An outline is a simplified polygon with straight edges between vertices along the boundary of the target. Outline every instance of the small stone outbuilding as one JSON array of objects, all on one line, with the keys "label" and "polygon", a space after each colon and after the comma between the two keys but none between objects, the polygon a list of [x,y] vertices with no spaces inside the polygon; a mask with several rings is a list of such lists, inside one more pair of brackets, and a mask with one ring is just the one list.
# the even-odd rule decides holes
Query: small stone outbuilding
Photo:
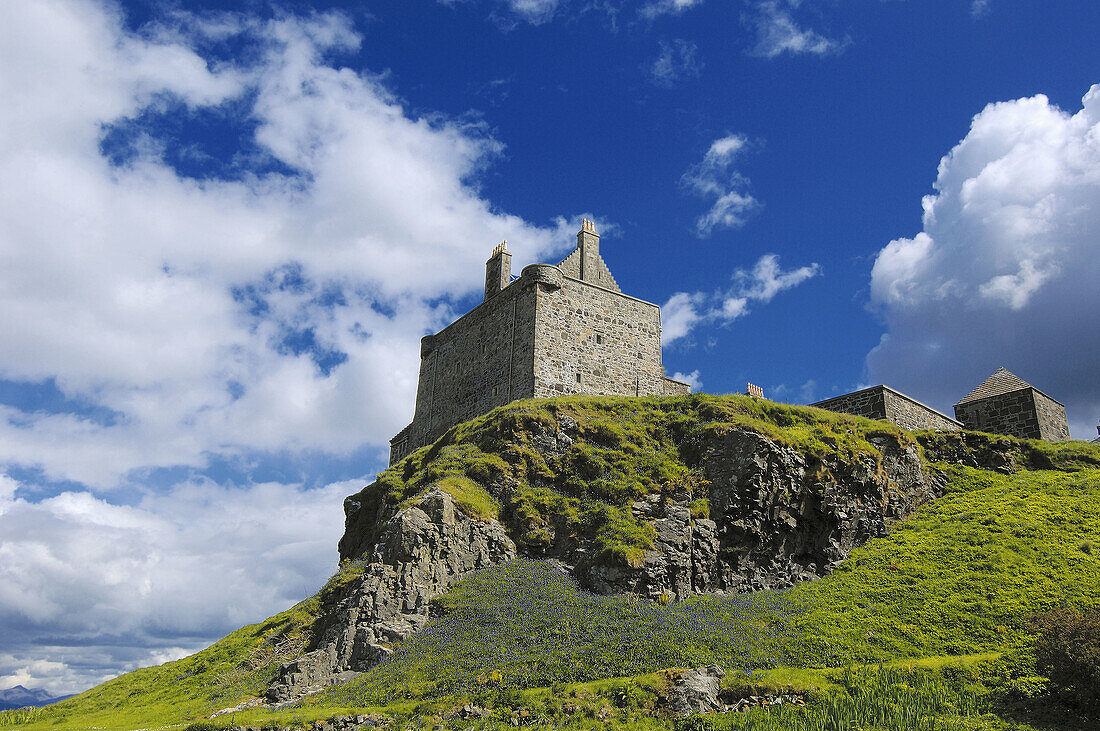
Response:
[{"label": "small stone outbuilding", "polygon": [[929,429],[956,430],[963,428],[961,423],[935,410],[896,390],[884,385],[878,385],[869,388],[814,403],[811,406],[841,413],[846,413],[873,419],[885,420],[907,430]]},{"label": "small stone outbuilding", "polygon": [[1034,387],[1002,366],[981,384],[954,405],[955,416],[967,429],[1008,435],[1023,438],[1053,441],[1064,441],[1070,439],[1067,419],[1064,405]]}]

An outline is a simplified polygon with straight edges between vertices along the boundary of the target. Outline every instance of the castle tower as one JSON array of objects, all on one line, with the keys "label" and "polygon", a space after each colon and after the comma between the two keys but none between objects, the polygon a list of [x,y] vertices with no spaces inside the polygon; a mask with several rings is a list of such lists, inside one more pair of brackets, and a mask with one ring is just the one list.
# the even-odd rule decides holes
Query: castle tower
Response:
[{"label": "castle tower", "polygon": [[422,337],[420,373],[413,421],[391,440],[391,465],[418,448],[432,443],[453,426],[521,398],[542,398],[573,394],[636,396],[690,393],[690,386],[666,377],[661,358],[659,306],[622,293],[601,256],[598,235],[592,221],[585,219],[577,236],[577,248],[558,264],[530,264],[514,282],[511,277],[511,256],[504,241],[495,248],[486,264],[485,301],[434,335]]},{"label": "castle tower", "polygon": [[507,249],[507,242],[506,240],[494,248],[491,256],[486,263],[486,271],[484,300],[488,300],[494,295],[500,292],[510,283],[511,275],[511,254]]}]

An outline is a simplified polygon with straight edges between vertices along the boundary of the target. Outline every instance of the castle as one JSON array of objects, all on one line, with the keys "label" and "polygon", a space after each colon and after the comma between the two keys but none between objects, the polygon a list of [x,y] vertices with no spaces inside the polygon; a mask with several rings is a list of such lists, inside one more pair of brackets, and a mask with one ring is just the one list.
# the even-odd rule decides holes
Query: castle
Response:
[{"label": "castle", "polygon": [[[416,449],[433,442],[453,426],[521,398],[542,398],[573,394],[642,396],[688,394],[691,386],[665,376],[661,350],[660,306],[622,293],[599,251],[600,237],[591,221],[583,220],[575,249],[559,264],[531,264],[514,280],[511,273],[511,255],[505,242],[495,248],[487,262],[483,302],[438,333],[423,337],[414,420],[389,441],[391,466]],[[1056,441],[1070,438],[1064,406],[1002,367],[956,404],[953,419],[883,384],[811,404],[820,408],[890,421],[905,429],[968,429]],[[762,389],[750,385],[748,394],[763,397]]]},{"label": "castle", "polygon": [[434,441],[453,426],[523,397],[551,397],[572,394],[640,396],[688,394],[691,386],[665,376],[661,353],[660,306],[622,293],[599,251],[600,237],[591,221],[583,220],[576,249],[557,265],[531,264],[515,280],[511,276],[511,255],[505,242],[496,247],[487,262],[483,302],[438,333],[423,338],[414,420],[390,440],[390,465],[413,451]]}]

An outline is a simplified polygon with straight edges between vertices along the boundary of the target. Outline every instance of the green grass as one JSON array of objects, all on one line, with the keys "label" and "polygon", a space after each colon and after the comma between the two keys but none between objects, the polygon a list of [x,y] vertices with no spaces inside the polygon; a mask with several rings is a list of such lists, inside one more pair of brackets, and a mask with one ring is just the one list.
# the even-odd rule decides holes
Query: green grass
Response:
[{"label": "green grass", "polygon": [[837,571],[821,580],[797,586],[790,601],[804,610],[797,620],[803,629],[798,648],[791,648],[806,665],[831,665],[943,654],[955,655],[1011,649],[1032,641],[1025,626],[1028,615],[1066,603],[1078,606],[1100,605],[1100,556],[1081,550],[1082,542],[1100,536],[1100,470],[1020,472],[1011,476],[944,464],[941,468],[948,478],[945,495],[902,523],[893,533],[856,550]]},{"label": "green grass", "polygon": [[[745,428],[803,454],[812,469],[882,457],[870,440],[919,447],[945,492],[883,538],[871,540],[830,576],[778,595],[700,597],[666,605],[622,597],[597,597],[583,592],[545,563],[525,560],[472,575],[434,603],[443,616],[398,649],[391,659],[355,682],[283,711],[252,710],[217,719],[215,725],[299,725],[347,713],[377,713],[413,725],[463,727],[469,723],[443,720],[452,710],[472,701],[495,710],[488,728],[546,721],[574,728],[669,728],[673,723],[654,714],[675,667],[718,663],[728,670],[726,689],[801,689],[810,693],[810,707],[693,721],[700,728],[823,728],[827,713],[842,714],[862,729],[902,728],[904,707],[925,708],[940,728],[1025,728],[998,711],[998,694],[1038,688],[1029,654],[1028,615],[1060,605],[1100,606],[1100,448],[1082,443],[1047,444],[979,434],[907,433],[885,423],[742,397],[695,396],[672,398],[586,398],[520,401],[457,427],[387,471],[359,495],[365,525],[385,506],[397,507],[435,486],[453,495],[460,511],[477,519],[500,518],[526,555],[538,557],[562,540],[587,540],[595,562],[635,564],[653,540],[652,526],[633,518],[629,504],[643,495],[688,491],[695,518],[711,511],[698,467],[705,447],[715,436]],[[284,658],[309,644],[318,617],[366,567],[360,556],[351,556],[318,595],[261,624],[245,627],[190,658],[130,673],[26,718],[0,712],[0,728],[177,728],[262,692]],[[564,416],[577,421],[568,449],[546,449]],[[1024,470],[1006,474],[962,465]],[[851,665],[876,675],[844,675]]]},{"label": "green grass", "polygon": [[439,480],[435,486],[451,495],[460,511],[469,516],[482,520],[496,520],[500,518],[501,504],[494,498],[480,485],[469,477],[450,475]]}]

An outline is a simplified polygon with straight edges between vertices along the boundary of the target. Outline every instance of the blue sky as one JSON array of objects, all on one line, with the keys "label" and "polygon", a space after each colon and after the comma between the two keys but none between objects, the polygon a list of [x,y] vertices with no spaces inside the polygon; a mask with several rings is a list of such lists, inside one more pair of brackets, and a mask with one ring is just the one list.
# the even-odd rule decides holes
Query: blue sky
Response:
[{"label": "blue sky", "polygon": [[181,656],[311,594],[335,567],[342,501],[385,465],[387,439],[412,417],[420,336],[439,329],[479,300],[487,254],[506,238],[516,264],[559,260],[569,251],[582,216],[596,220],[605,258],[625,292],[663,305],[666,367],[713,393],[740,392],[750,380],[778,400],[801,404],[883,381],[943,411],[1002,364],[1066,404],[1074,437],[1091,439],[1100,413],[1100,256],[1100,7],[1089,1],[916,0],[482,0],[316,3],[15,0],[0,7],[0,354],[0,683],[72,692],[131,668]]}]

